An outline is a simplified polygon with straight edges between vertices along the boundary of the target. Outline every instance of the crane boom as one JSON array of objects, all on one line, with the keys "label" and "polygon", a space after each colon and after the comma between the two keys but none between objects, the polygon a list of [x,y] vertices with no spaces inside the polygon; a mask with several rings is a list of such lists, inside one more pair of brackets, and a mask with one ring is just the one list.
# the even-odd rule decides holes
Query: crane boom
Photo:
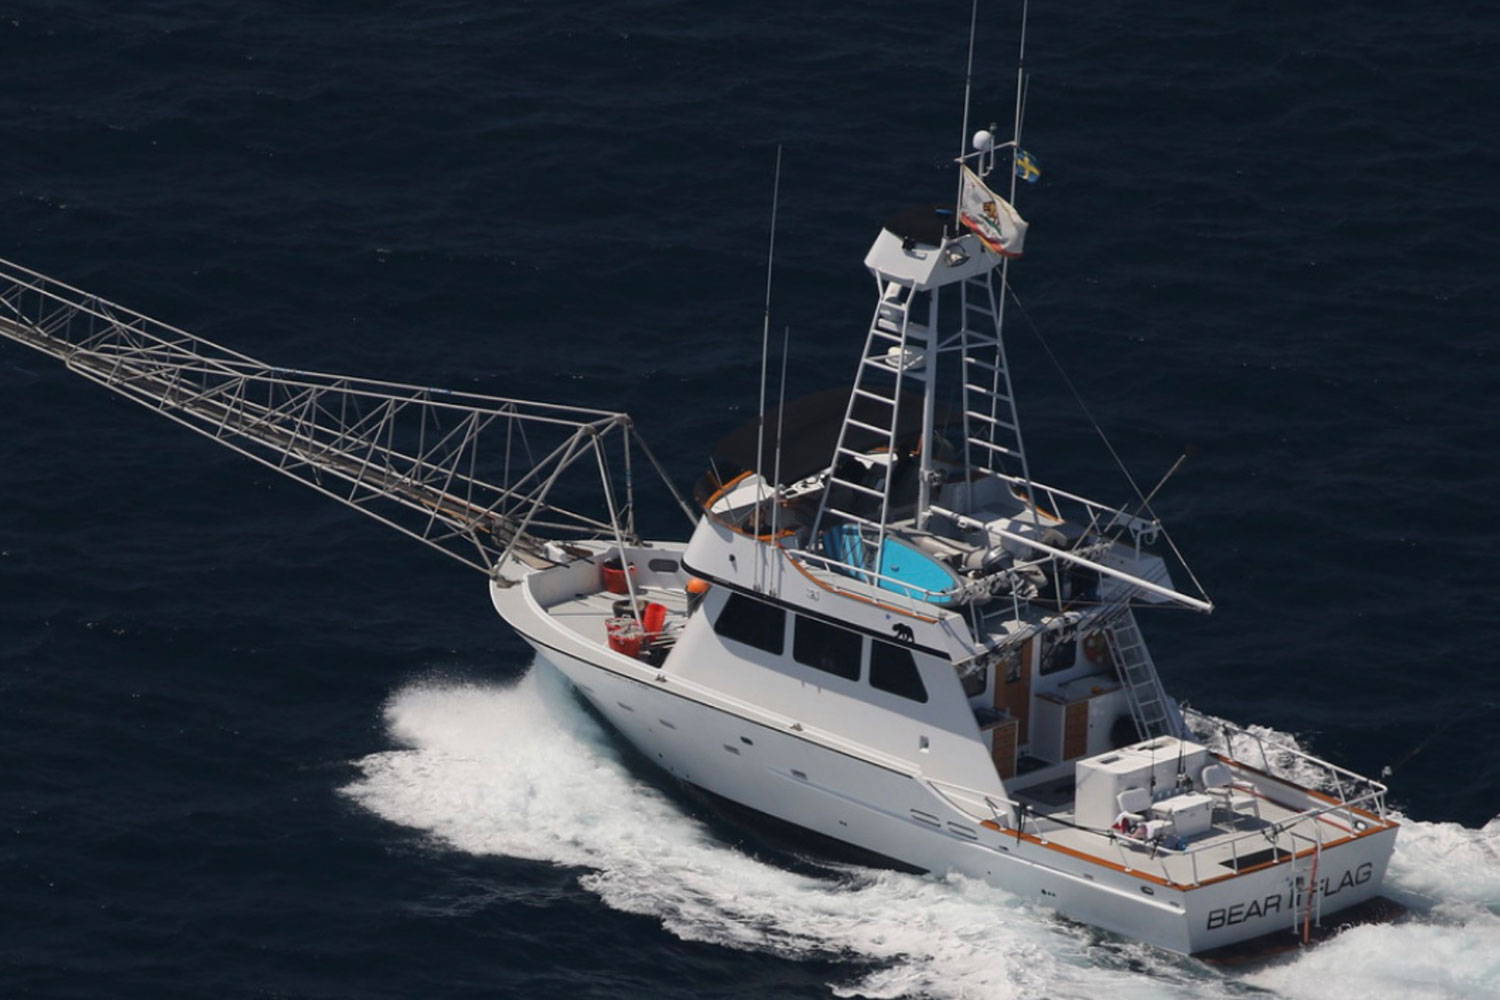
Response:
[{"label": "crane boom", "polygon": [[[79,374],[486,573],[493,574],[506,558],[547,559],[546,539],[635,539],[631,474],[632,446],[643,452],[691,520],[691,513],[625,413],[491,396],[324,373],[277,368],[14,264],[0,259],[0,334],[56,358]],[[591,489],[578,490],[572,480],[582,476],[594,480]],[[623,493],[607,481],[624,473]]]}]

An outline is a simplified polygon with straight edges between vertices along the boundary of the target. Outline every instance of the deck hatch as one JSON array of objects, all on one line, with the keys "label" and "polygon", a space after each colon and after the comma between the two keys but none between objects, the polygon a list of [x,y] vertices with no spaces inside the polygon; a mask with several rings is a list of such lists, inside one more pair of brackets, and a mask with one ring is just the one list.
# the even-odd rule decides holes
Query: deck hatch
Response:
[{"label": "deck hatch", "polygon": [[1290,852],[1272,847],[1219,862],[1222,866],[1238,872],[1250,868],[1278,860],[1283,856],[1290,857]]}]

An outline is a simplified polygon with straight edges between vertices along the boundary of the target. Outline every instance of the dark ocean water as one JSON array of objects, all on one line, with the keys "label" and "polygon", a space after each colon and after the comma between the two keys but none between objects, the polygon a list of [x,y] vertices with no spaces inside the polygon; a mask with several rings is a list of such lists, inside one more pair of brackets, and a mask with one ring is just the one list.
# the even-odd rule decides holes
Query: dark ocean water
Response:
[{"label": "dark ocean water", "polygon": [[[1365,929],[1279,967],[1227,975],[1047,918],[985,887],[815,865],[666,785],[599,731],[490,611],[481,578],[78,379],[43,356],[0,342],[0,997],[757,997],[766,995],[1500,997],[1500,532],[1500,385],[1495,344],[1500,317],[1500,19],[1467,4],[1080,3],[1033,10],[1026,143],[1045,170],[1020,203],[1033,225],[1015,287],[1137,477],[1152,482],[1188,442],[1201,449],[1157,505],[1220,608],[1211,618],[1161,613],[1145,623],[1168,688],[1209,714],[1270,727],[1357,771],[1392,769],[1392,798],[1409,819],[1393,869],[1393,891],[1430,902],[1407,926]],[[274,363],[629,410],[681,484],[754,405],[772,162],[786,146],[774,321],[793,326],[792,394],[847,380],[870,305],[862,254],[890,209],[952,192],[967,5],[950,2],[844,4],[182,2],[67,2],[0,5],[0,255]],[[1128,495],[1027,327],[1011,333],[1034,471],[1111,499]],[[975,84],[976,120],[1009,122],[1016,11],[985,3]]]}]

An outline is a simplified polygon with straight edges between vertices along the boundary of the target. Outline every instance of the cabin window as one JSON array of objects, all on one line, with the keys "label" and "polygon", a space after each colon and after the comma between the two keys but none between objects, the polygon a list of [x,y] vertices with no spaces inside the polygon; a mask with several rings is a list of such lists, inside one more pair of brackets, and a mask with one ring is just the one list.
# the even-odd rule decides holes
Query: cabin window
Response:
[{"label": "cabin window", "polygon": [[981,696],[985,691],[988,685],[988,668],[974,670],[961,676],[961,682],[962,688],[966,697],[971,698]]},{"label": "cabin window", "polygon": [[739,642],[776,655],[781,655],[784,650],[785,613],[782,609],[733,592],[728,598],[715,623],[715,630],[721,637]]},{"label": "cabin window", "polygon": [[798,617],[796,621],[793,650],[794,659],[801,664],[851,680],[859,680],[862,637],[857,633],[810,618]]},{"label": "cabin window", "polygon": [[925,703],[929,698],[910,650],[906,648],[875,639],[872,643],[870,673],[870,683],[874,688],[912,700]]},{"label": "cabin window", "polygon": [[1076,640],[1071,639],[1067,641],[1050,642],[1045,648],[1041,660],[1039,673],[1044,675],[1066,670],[1074,666],[1077,660],[1077,645]]},{"label": "cabin window", "polygon": [[679,568],[678,560],[667,558],[653,558],[648,561],[648,568],[652,571],[657,573],[668,574],[676,573]]}]

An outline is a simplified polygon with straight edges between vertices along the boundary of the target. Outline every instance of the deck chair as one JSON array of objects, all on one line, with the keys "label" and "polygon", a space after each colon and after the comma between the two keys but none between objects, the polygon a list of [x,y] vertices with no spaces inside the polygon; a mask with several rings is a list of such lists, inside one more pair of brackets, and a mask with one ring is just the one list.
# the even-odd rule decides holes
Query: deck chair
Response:
[{"label": "deck chair", "polygon": [[1212,763],[1205,766],[1200,772],[1199,783],[1205,793],[1216,800],[1218,806],[1234,816],[1247,807],[1253,809],[1255,816],[1260,819],[1259,798],[1251,793],[1252,785],[1234,782],[1232,770],[1221,763]]},{"label": "deck chair", "polygon": [[1146,821],[1146,815],[1151,802],[1149,793],[1144,789],[1137,787],[1128,787],[1117,794],[1116,798],[1119,811],[1113,825],[1117,831],[1130,833],[1138,826]]}]

